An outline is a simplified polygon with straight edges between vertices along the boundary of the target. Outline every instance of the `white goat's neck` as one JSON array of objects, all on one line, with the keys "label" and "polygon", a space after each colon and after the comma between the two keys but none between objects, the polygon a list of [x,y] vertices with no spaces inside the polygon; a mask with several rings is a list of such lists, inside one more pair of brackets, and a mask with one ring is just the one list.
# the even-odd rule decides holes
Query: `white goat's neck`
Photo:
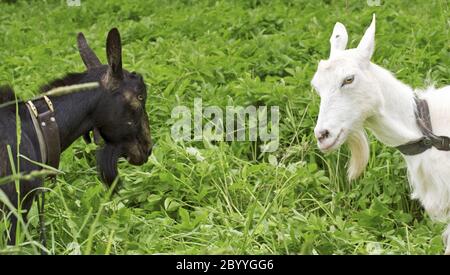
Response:
[{"label": "white goat's neck", "polygon": [[392,147],[397,146],[419,139],[422,135],[416,123],[414,111],[415,111],[414,94],[412,88],[398,80],[388,71],[378,65],[371,63],[370,70],[377,83],[379,83],[380,91],[383,98],[382,103],[378,111],[372,116],[367,119],[366,125],[382,143]]}]

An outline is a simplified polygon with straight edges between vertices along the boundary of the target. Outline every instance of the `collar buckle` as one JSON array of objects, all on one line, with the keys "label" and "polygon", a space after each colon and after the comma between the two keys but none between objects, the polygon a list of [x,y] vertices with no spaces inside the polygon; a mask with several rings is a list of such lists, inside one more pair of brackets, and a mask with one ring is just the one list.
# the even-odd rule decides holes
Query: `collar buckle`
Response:
[{"label": "collar buckle", "polygon": [[432,140],[428,137],[425,137],[423,140],[423,144],[426,146],[432,146],[433,144]]},{"label": "collar buckle", "polygon": [[51,112],[54,112],[54,109],[52,101],[46,96],[43,96],[44,99],[48,107]]}]

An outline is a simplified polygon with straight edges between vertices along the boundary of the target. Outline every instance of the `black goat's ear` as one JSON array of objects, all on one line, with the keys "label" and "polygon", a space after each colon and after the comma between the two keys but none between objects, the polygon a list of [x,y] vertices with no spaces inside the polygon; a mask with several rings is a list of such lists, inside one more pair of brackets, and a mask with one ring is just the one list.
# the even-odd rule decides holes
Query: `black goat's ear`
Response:
[{"label": "black goat's ear", "polygon": [[106,44],[107,56],[109,68],[108,66],[107,78],[108,82],[113,81],[121,80],[123,78],[122,61],[122,54],[121,39],[120,34],[117,28],[114,28],[109,31]]},{"label": "black goat's ear", "polygon": [[79,51],[81,57],[83,62],[87,68],[88,70],[102,65],[99,59],[94,52],[89,46],[83,33],[79,32],[77,36],[77,43]]},{"label": "black goat's ear", "polygon": [[13,89],[8,85],[4,85],[6,86],[0,86],[0,104],[3,103],[4,103],[16,100],[15,99],[15,95]]}]

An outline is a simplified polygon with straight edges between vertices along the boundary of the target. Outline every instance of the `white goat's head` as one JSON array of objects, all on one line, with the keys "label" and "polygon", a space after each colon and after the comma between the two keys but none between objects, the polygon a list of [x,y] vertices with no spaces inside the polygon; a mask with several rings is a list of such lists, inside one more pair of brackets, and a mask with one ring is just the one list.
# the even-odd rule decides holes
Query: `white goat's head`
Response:
[{"label": "white goat's head", "polygon": [[320,112],[314,132],[317,139],[319,149],[324,152],[329,152],[338,148],[347,141],[352,152],[348,174],[350,179],[354,179],[362,173],[368,161],[368,143],[363,128],[364,121],[374,113],[382,101],[378,83],[373,78],[370,70],[371,64],[370,60],[374,51],[375,39],[375,14],[371,24],[365,33],[357,48],[346,50],[348,38],[346,29],[342,23],[336,23],[330,40],[331,46],[329,59],[320,61],[318,68],[311,82],[314,88],[321,97]]}]

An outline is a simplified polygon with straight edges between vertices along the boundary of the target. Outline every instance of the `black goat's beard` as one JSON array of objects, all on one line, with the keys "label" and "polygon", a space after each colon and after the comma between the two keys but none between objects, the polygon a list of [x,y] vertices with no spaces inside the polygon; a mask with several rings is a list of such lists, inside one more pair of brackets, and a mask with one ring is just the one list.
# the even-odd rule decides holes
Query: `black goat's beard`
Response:
[{"label": "black goat's beard", "polygon": [[[96,155],[97,163],[97,167],[99,175],[103,182],[109,186],[111,186],[118,176],[118,170],[117,166],[119,158],[123,156],[124,151],[122,146],[110,144],[106,143],[103,148],[97,150]],[[120,181],[116,184],[119,185]]]}]

